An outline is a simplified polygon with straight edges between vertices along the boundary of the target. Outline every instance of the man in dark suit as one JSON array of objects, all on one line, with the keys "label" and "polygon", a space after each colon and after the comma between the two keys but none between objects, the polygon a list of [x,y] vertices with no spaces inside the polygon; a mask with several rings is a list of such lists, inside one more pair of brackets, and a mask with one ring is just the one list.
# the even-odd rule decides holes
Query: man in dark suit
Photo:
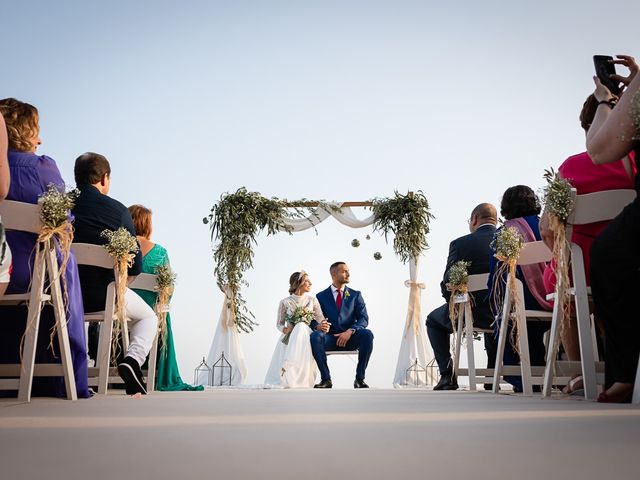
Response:
[{"label": "man in dark suit", "polygon": [[332,388],[331,376],[327,363],[326,351],[345,350],[358,350],[358,360],[354,388],[369,388],[365,381],[365,372],[373,347],[373,333],[366,328],[368,324],[368,316],[365,303],[360,292],[346,287],[350,277],[348,266],[343,262],[335,262],[330,268],[332,283],[327,289],[318,293],[317,298],[320,304],[325,319],[320,323],[312,321],[310,326],[313,331],[311,335],[311,344],[313,355],[321,374],[321,381],[314,388]]},{"label": "man in dark suit", "polygon": [[[88,152],[77,158],[74,168],[75,180],[80,193],[73,211],[74,216],[75,242],[103,245],[107,240],[100,235],[104,229],[115,230],[123,226],[135,237],[136,233],[132,218],[127,208],[116,200],[108,196],[110,185],[110,165],[106,158],[100,154]],[[128,394],[146,394],[146,387],[141,368],[151,348],[157,329],[157,319],[153,310],[143,299],[130,289],[126,289],[125,298],[125,309],[130,331],[130,343],[122,361],[118,365],[118,372],[124,381]],[[114,279],[113,270],[81,265],[79,271],[85,312],[104,311],[107,287]],[[142,264],[142,256],[139,250],[128,272],[130,279],[141,272]],[[92,324],[89,336],[90,351],[95,356],[97,345],[98,329]]]},{"label": "man in dark suit", "polygon": [[[492,205],[487,203],[483,203],[474,208],[469,219],[469,229],[471,233],[456,239],[450,243],[448,258],[443,279],[440,285],[442,294],[447,303],[437,308],[428,315],[426,323],[428,336],[438,364],[440,375],[440,380],[433,390],[456,390],[458,386],[453,370],[453,365],[450,349],[450,336],[453,332],[452,326],[449,316],[449,309],[448,302],[451,294],[446,287],[448,280],[448,271],[453,264],[461,260],[470,261],[469,274],[489,273],[490,245],[496,230],[497,216],[496,208]],[[491,328],[494,319],[489,303],[488,290],[482,290],[474,293],[474,304],[472,311],[475,326],[483,328]],[[492,334],[485,333],[484,338],[488,361],[487,368],[495,368],[496,340]]]}]

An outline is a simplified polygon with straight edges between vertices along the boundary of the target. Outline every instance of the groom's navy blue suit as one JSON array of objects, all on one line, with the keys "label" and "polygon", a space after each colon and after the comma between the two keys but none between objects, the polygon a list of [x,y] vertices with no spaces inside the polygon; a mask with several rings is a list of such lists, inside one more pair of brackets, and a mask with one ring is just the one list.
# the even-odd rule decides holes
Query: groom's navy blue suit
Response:
[{"label": "groom's navy blue suit", "polygon": [[[316,294],[324,316],[331,324],[329,332],[325,333],[316,330],[318,323],[313,320],[310,325],[313,331],[311,335],[312,352],[321,374],[321,380],[327,380],[331,378],[327,363],[326,351],[347,350],[358,350],[358,363],[356,373],[356,379],[365,380],[365,372],[373,347],[373,333],[366,328],[368,324],[368,316],[365,303],[360,292],[344,286],[344,297],[340,309],[338,310],[331,287]],[[336,343],[337,339],[336,335],[344,332],[350,329],[355,330],[345,347],[338,347]]]}]

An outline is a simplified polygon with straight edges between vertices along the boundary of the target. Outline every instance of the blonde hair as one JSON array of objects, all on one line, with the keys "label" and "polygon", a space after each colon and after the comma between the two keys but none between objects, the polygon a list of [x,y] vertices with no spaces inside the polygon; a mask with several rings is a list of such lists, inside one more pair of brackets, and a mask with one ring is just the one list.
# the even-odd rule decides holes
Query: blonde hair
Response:
[{"label": "blonde hair", "polygon": [[304,270],[299,272],[295,272],[290,276],[289,283],[290,284],[289,289],[289,294],[293,294],[297,291],[308,276],[308,274]]},{"label": "blonde hair", "polygon": [[5,98],[0,101],[0,112],[4,117],[7,129],[7,133],[10,149],[18,151],[27,152],[31,151],[36,147],[30,140],[39,134],[39,117],[38,110],[33,106],[27,103],[22,102],[14,98]]}]

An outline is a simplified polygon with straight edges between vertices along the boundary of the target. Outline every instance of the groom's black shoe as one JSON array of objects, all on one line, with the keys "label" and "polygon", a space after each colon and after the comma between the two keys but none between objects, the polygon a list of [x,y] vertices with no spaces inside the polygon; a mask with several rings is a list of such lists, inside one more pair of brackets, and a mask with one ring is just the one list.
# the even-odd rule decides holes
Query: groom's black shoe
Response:
[{"label": "groom's black shoe", "polygon": [[355,379],[354,383],[354,387],[355,389],[364,388],[369,388],[369,386],[365,383],[363,379]]},{"label": "groom's black shoe", "polygon": [[332,388],[332,383],[331,379],[327,379],[329,380],[323,380],[319,383],[313,386],[316,388],[328,389]]},{"label": "groom's black shoe", "polygon": [[452,374],[446,374],[442,375],[437,385],[432,390],[458,390],[458,385],[456,377]]}]

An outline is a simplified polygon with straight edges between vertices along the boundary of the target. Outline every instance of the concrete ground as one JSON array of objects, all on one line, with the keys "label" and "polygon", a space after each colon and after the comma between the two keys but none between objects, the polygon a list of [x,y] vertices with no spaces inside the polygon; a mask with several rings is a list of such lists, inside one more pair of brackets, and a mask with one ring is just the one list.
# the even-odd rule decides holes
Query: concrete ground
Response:
[{"label": "concrete ground", "polygon": [[183,479],[401,479],[408,478],[457,479],[640,479],[640,407],[628,405],[605,405],[564,398],[541,399],[502,394],[497,396],[484,392],[437,392],[422,390],[238,390],[156,393],[137,400],[118,393],[75,402],[53,399],[35,399],[28,405],[12,400],[0,400],[0,479]]}]

